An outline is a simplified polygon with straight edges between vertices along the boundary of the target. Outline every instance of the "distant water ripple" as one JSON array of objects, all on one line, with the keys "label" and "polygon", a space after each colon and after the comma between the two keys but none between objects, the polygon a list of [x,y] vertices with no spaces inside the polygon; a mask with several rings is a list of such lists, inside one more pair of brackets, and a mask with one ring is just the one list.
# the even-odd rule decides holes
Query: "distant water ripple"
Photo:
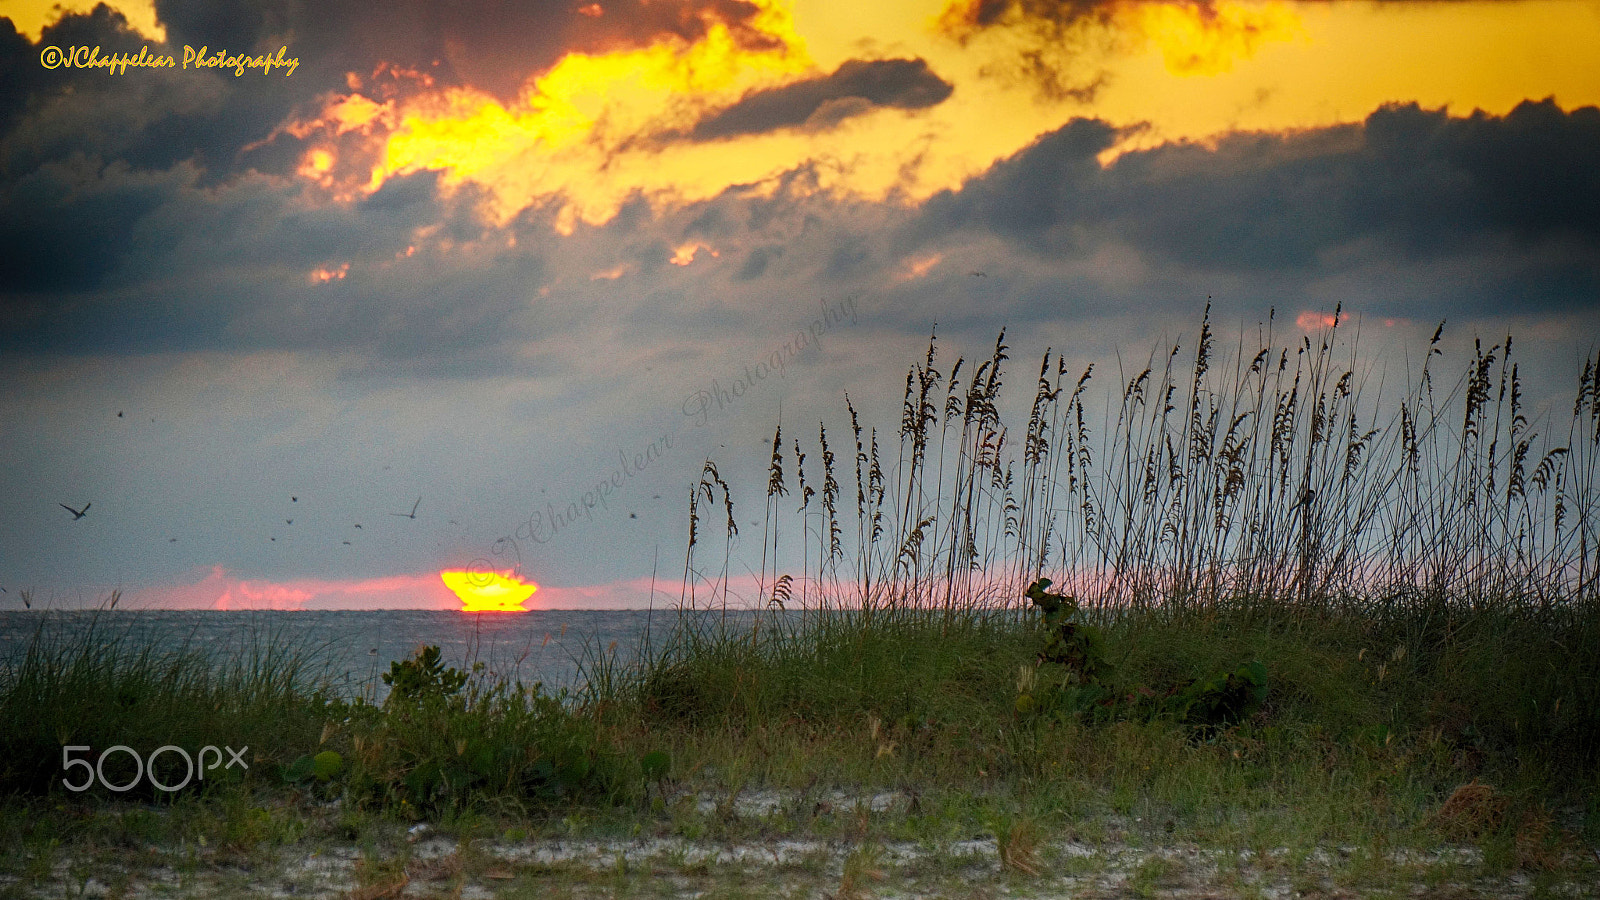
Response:
[{"label": "distant water ripple", "polygon": [[120,640],[124,649],[137,650],[147,646],[159,652],[199,652],[224,663],[270,648],[287,649],[306,660],[313,672],[324,675],[346,695],[382,698],[388,691],[379,678],[393,662],[409,658],[422,646],[439,645],[444,664],[464,669],[481,661],[490,675],[521,680],[526,686],[541,681],[549,691],[578,688],[584,665],[598,653],[615,652],[618,663],[631,664],[641,646],[647,620],[655,643],[667,638],[676,612],[543,610],[517,614],[408,610],[356,611],[88,611],[0,611],[0,675],[12,667],[41,630],[47,645],[59,646],[89,635],[98,647]]}]

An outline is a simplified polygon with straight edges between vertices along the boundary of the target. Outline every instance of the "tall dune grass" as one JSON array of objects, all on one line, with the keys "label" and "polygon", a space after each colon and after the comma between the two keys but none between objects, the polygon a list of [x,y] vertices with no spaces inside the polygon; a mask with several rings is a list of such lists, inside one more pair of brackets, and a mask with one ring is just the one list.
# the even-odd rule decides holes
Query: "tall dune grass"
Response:
[{"label": "tall dune grass", "polygon": [[[851,399],[843,398],[850,429],[842,443],[821,422],[814,445],[774,434],[766,497],[760,600],[775,605],[854,606],[869,614],[909,606],[955,611],[1021,602],[1023,586],[1046,575],[1093,610],[1159,609],[1168,612],[1290,603],[1304,615],[1353,605],[1373,611],[1418,604],[1548,610],[1592,605],[1600,589],[1600,358],[1585,363],[1568,420],[1531,422],[1512,338],[1484,347],[1446,374],[1437,329],[1420,362],[1397,382],[1358,363],[1359,341],[1344,324],[1282,342],[1270,320],[1226,349],[1219,348],[1207,308],[1194,343],[1153,351],[1138,372],[1117,372],[1105,414],[1095,414],[1097,371],[1068,372],[1063,358],[1047,349],[1040,363],[1026,422],[1002,421],[1002,389],[1010,359],[1004,331],[983,360],[958,357],[946,372],[936,337],[906,375],[900,421],[894,433],[864,426]],[[727,559],[714,577],[695,563],[707,504],[721,496],[727,540],[737,535],[727,486],[711,463],[692,493],[685,598],[694,603],[727,604]],[[801,541],[802,573],[780,573],[779,560]]]},{"label": "tall dune grass", "polygon": [[1442,741],[1464,758],[1494,753],[1506,767],[1545,759],[1554,771],[1582,771],[1600,756],[1600,357],[1583,365],[1569,419],[1533,421],[1511,338],[1475,350],[1447,375],[1439,328],[1402,380],[1363,368],[1347,325],[1280,342],[1271,321],[1221,350],[1206,309],[1194,343],[1157,349],[1138,370],[1117,372],[1103,414],[1097,414],[1096,370],[1072,371],[1049,349],[1038,366],[1025,422],[1007,423],[1002,389],[1010,359],[1004,331],[983,359],[942,361],[936,336],[905,378],[898,429],[879,432],[843,397],[849,431],[779,426],[770,447],[758,604],[787,611],[739,631],[705,612],[743,601],[728,587],[735,500],[712,462],[692,490],[682,609],[675,632],[643,660],[642,702],[662,720],[753,724],[787,719],[827,728],[852,728],[867,720],[946,721],[982,710],[983,730],[1007,733],[1017,671],[1035,658],[1024,586],[1047,576],[1105,630],[1112,657],[1130,684],[1174,685],[1257,657],[1270,672],[1274,715],[1345,737],[1381,728]]},{"label": "tall dune grass", "polygon": [[[149,639],[132,638],[99,611],[77,613],[88,620],[55,633],[42,617],[33,639],[0,664],[0,793],[42,794],[59,789],[60,779],[81,780],[81,774],[64,769],[63,746],[85,746],[97,754],[117,745],[130,746],[143,755],[163,745],[178,746],[193,756],[206,746],[239,749],[247,766],[290,757],[317,743],[334,688],[315,648],[289,642],[278,634],[260,632],[244,643],[240,653],[225,660],[179,643],[165,650]],[[105,777],[116,783],[127,782],[136,775],[127,756],[116,756]],[[210,774],[209,779],[236,780],[248,771],[237,765]],[[149,797],[148,781],[141,781],[136,796]]]}]

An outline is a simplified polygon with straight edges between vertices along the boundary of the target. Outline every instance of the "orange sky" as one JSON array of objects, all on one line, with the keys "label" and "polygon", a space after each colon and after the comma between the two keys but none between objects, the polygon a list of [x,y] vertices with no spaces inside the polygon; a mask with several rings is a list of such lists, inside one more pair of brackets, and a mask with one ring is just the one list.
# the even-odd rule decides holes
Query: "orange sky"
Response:
[{"label": "orange sky", "polygon": [[[1286,130],[1358,121],[1382,104],[1400,102],[1503,114],[1522,100],[1553,96],[1567,110],[1600,100],[1600,3],[1561,0],[1424,3],[1312,2],[1112,3],[1108,14],[1047,38],[1012,14],[994,28],[957,29],[966,0],[761,0],[757,28],[776,39],[776,49],[743,50],[720,25],[692,47],[677,39],[596,56],[571,54],[547,71],[528,73],[523,97],[507,105],[472,89],[426,90],[402,100],[368,98],[361,87],[328,97],[322,114],[288,124],[290,133],[323,139],[306,152],[299,172],[344,200],[372,191],[392,174],[440,168],[448,188],[473,183],[490,189],[484,218],[503,222],[529,205],[561,197],[561,227],[606,221],[637,191],[661,207],[706,199],[736,184],[757,184],[808,162],[816,165],[820,188],[873,200],[917,201],[958,184],[1078,115],[1144,129],[1125,140],[1124,148],[1207,138],[1232,130]],[[668,135],[749,92],[831,73],[849,59],[920,58],[955,89],[949,100],[924,110],[879,109],[825,130],[793,130],[712,142],[672,141]],[[1047,98],[1018,68],[1017,59],[1043,47],[1043,58],[1059,64],[1065,86],[1099,85],[1092,96]],[[88,9],[90,0],[3,0],[0,10],[32,37],[62,9]],[[113,2],[141,33],[162,37],[151,2]],[[352,131],[368,137],[356,145],[341,139]]]},{"label": "orange sky", "polygon": [[[570,54],[548,71],[531,74],[520,99],[507,105],[474,90],[428,91],[379,104],[357,90],[329,97],[324,113],[291,126],[295,133],[324,139],[307,152],[302,172],[349,196],[374,189],[392,174],[440,168],[448,188],[470,182],[490,189],[484,217],[502,222],[529,205],[561,196],[560,227],[607,221],[635,191],[659,207],[706,199],[733,185],[761,183],[807,162],[817,166],[820,187],[872,200],[916,201],[958,184],[1076,116],[1096,116],[1122,126],[1144,126],[1124,147],[1207,138],[1232,130],[1286,130],[1357,121],[1384,103],[1402,102],[1503,114],[1522,100],[1554,96],[1565,109],[1600,102],[1600,4],[1567,2],[1359,3],[1236,3],[1220,0],[1206,13],[1191,4],[1128,3],[1062,37],[1072,53],[1056,55],[1067,87],[1099,83],[1091,95],[1048,97],[1014,66],[1021,53],[1048,43],[1024,22],[953,34],[944,0],[849,4],[828,0],[764,0],[759,28],[776,39],[774,49],[744,50],[719,26],[692,47],[678,39],[598,56]],[[799,129],[700,143],[673,138],[707,112],[725,107],[749,92],[825,75],[855,58],[921,58],[955,90],[948,100],[920,111],[880,108],[829,129]],[[369,136],[342,181],[335,175],[351,145],[335,139],[352,131]]]}]

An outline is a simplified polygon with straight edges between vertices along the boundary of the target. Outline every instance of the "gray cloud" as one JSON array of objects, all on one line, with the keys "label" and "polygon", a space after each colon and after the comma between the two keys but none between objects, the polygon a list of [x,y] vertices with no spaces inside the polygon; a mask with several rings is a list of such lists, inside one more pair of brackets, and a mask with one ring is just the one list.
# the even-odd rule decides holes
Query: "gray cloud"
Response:
[{"label": "gray cloud", "polygon": [[1178,144],[1124,155],[1103,169],[1095,157],[1118,139],[1115,129],[1100,121],[1076,119],[962,188],[933,198],[904,237],[910,246],[943,240],[953,228],[991,232],[1034,254],[1087,256],[1102,246],[1127,246],[1154,263],[1201,272],[1318,278],[1376,263],[1423,266],[1467,258],[1496,263],[1473,293],[1483,304],[1511,298],[1532,307],[1596,303],[1600,296],[1600,109],[1589,107],[1567,113],[1546,101],[1523,103],[1504,118],[1478,113],[1464,119],[1410,105],[1382,108],[1360,124],[1291,135],[1241,134],[1225,138],[1214,149]]},{"label": "gray cloud", "polygon": [[[222,188],[203,188],[193,167],[184,164],[159,174],[81,160],[77,167],[51,163],[0,190],[0,349],[37,354],[147,353],[178,350],[300,350],[365,353],[375,361],[439,368],[438,360],[453,359],[444,368],[510,366],[503,353],[537,327],[528,314],[528,296],[544,279],[545,263],[537,241],[508,248],[504,234],[475,220],[470,192],[446,204],[436,200],[433,173],[396,179],[363,203],[321,204],[298,186],[262,176],[241,177]],[[434,243],[415,246],[412,235],[423,227],[448,242],[448,253]]]},{"label": "gray cloud", "polygon": [[693,140],[712,140],[803,127],[819,130],[831,129],[845,119],[861,115],[880,107],[919,109],[937,105],[949,97],[954,87],[931,71],[925,60],[920,59],[849,60],[829,75],[763,91],[752,92],[734,104],[700,119],[689,135]]}]

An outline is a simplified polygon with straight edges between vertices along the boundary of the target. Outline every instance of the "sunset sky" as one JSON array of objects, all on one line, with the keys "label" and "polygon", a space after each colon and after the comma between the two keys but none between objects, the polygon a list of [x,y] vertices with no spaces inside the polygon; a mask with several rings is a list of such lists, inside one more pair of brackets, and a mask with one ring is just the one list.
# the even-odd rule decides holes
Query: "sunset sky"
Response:
[{"label": "sunset sky", "polygon": [[[1151,0],[624,0],[609,2],[178,0],[104,5],[0,0],[0,588],[0,607],[93,605],[120,588],[126,605],[306,608],[458,605],[439,572],[517,558],[538,607],[643,606],[654,567],[671,597],[682,574],[688,487],[709,457],[731,478],[741,520],[760,519],[765,447],[777,421],[814,440],[819,418],[845,433],[844,391],[880,429],[895,429],[904,376],[935,326],[948,353],[984,354],[1006,326],[1019,386],[1046,348],[1110,369],[1194,333],[1206,303],[1225,338],[1275,317],[1279,333],[1315,328],[1340,304],[1360,327],[1363,358],[1376,368],[1416,356],[1442,319],[1450,350],[1515,332],[1539,402],[1560,407],[1600,330],[1600,1],[1158,2]],[[78,68],[97,53],[174,59],[172,67]],[[605,505],[548,524],[605,482]],[[715,400],[774,359],[783,370]],[[194,66],[221,53],[258,66]],[[295,61],[265,73],[261,56]]]}]

